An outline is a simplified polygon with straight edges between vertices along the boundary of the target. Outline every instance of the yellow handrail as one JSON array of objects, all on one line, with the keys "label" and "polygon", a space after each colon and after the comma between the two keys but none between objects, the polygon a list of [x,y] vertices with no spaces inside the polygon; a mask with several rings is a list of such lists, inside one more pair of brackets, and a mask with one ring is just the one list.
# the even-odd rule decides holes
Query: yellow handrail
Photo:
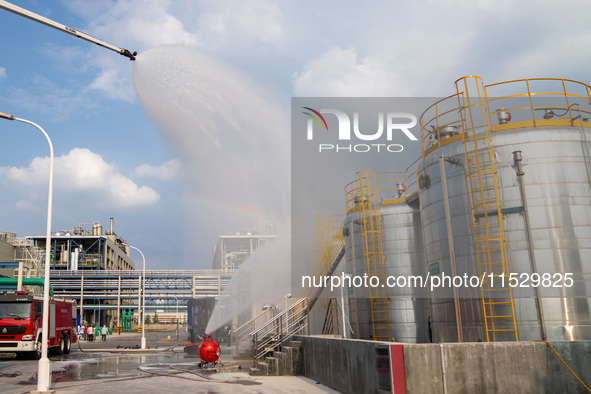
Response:
[{"label": "yellow handrail", "polygon": [[[553,125],[571,124],[591,128],[591,86],[573,79],[549,78],[530,78],[505,81],[486,85],[470,98],[464,96],[464,92],[460,92],[437,101],[425,110],[421,116],[419,122],[421,129],[421,145],[423,157],[432,151],[451,142],[461,139],[460,135],[467,132],[462,121],[461,112],[471,112],[471,108],[485,104],[489,119],[475,121],[471,119],[471,126],[478,130],[483,130],[485,121],[489,123],[492,132],[527,126],[535,127]],[[565,103],[556,105],[540,102],[540,99],[562,97]],[[474,105],[469,99],[482,101]],[[468,76],[457,80],[466,82]],[[553,83],[557,85],[554,89],[548,85]],[[497,119],[493,121],[493,115],[497,115]],[[501,92],[511,90],[510,94]],[[494,93],[501,90],[500,94]]]}]

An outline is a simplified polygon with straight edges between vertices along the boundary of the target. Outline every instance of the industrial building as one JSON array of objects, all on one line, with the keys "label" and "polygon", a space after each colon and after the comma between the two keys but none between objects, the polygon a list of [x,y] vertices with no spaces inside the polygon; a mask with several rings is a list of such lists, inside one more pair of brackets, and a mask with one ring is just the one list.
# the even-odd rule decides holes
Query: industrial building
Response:
[{"label": "industrial building", "polygon": [[274,226],[268,223],[261,221],[255,227],[254,231],[238,232],[228,235],[220,235],[214,247],[214,253],[212,265],[212,269],[231,270],[238,269],[243,262],[258,248],[276,237],[274,230]]},{"label": "industrial building", "polygon": [[[54,232],[51,238],[51,253],[52,257],[51,270],[135,270],[135,264],[129,256],[129,245],[119,236],[114,231],[113,225],[114,221],[111,217],[110,222],[110,229],[104,232],[102,225],[98,222],[78,225],[71,230],[65,230]],[[31,240],[36,247],[44,249],[46,240],[45,236],[30,236],[26,238]]]},{"label": "industrial building", "polygon": [[[22,268],[22,277],[27,278],[33,278],[38,276],[38,272],[42,269],[41,262],[42,251],[27,240],[17,238],[16,234],[8,232],[0,232],[0,278],[14,278],[18,277],[19,263]],[[10,288],[15,287],[10,284]]]}]

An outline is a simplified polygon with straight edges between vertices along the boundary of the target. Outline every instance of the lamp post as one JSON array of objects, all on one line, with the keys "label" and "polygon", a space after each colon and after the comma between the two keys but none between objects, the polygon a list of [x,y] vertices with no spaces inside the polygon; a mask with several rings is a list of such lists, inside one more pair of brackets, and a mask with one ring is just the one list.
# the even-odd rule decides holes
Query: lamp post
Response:
[{"label": "lamp post", "polygon": [[53,174],[54,152],[52,143],[47,133],[40,126],[33,122],[23,119],[17,118],[8,114],[0,113],[0,118],[19,121],[33,126],[43,133],[49,145],[50,151],[49,182],[47,216],[46,239],[44,277],[43,314],[41,341],[41,357],[38,364],[38,374],[37,391],[42,392],[49,391],[51,384],[51,366],[48,357],[48,343],[49,323],[49,283],[51,255],[50,251],[51,241],[52,197],[53,199]]},{"label": "lamp post", "polygon": [[133,246],[129,245],[129,247],[136,250],[141,254],[143,262],[143,273],[141,289],[142,305],[142,332],[141,345],[141,349],[146,349],[145,328],[145,286],[146,266],[144,254],[141,251],[141,250]]},{"label": "lamp post", "polygon": [[178,305],[178,300],[177,296],[174,296],[174,297],[176,301],[176,336],[177,342],[179,339],[179,322]]}]

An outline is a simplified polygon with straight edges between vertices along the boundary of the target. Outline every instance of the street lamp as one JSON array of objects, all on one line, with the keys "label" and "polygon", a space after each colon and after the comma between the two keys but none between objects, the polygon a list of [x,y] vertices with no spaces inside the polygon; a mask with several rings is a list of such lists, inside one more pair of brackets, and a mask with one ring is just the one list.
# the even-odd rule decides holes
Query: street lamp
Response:
[{"label": "street lamp", "polygon": [[178,299],[176,295],[174,297],[176,301],[176,336],[177,342],[179,339],[179,322],[178,305]]},{"label": "street lamp", "polygon": [[141,298],[142,296],[142,332],[141,345],[141,349],[146,349],[145,328],[145,286],[146,266],[144,254],[141,251],[141,250],[133,246],[129,245],[129,247],[136,250],[141,254],[143,261],[143,272]]},{"label": "street lamp", "polygon": [[51,384],[51,366],[48,357],[48,339],[47,335],[49,332],[49,284],[51,256],[50,252],[51,240],[52,199],[53,191],[53,171],[54,153],[52,143],[48,135],[40,126],[33,122],[23,119],[17,118],[8,114],[0,113],[0,118],[19,121],[33,126],[43,133],[49,145],[50,151],[49,182],[47,216],[45,262],[44,271],[44,285],[42,325],[42,353],[38,365],[38,380],[37,391],[42,392],[49,391]]}]

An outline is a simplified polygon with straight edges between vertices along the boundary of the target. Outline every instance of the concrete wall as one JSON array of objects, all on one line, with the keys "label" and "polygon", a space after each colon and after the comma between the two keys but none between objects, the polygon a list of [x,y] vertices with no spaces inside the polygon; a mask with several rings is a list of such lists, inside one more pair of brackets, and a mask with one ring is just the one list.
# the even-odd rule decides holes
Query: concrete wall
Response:
[{"label": "concrete wall", "polygon": [[302,342],[300,353],[303,354],[303,375],[343,393],[374,393],[378,392],[376,364],[376,348],[387,348],[388,343],[360,340],[345,340],[337,338],[317,337],[296,337],[295,339]]},{"label": "concrete wall", "polygon": [[[404,344],[404,361],[397,360],[404,363],[407,393],[555,393],[587,393],[585,389],[566,368],[545,342],[524,342],[514,343],[495,343]],[[302,342],[303,374],[343,393],[378,393],[378,375],[376,365],[376,348],[382,348],[389,344],[379,342],[315,337],[299,337]],[[570,342],[552,342],[553,346],[571,368],[587,385],[591,387],[591,342],[586,341]]]},{"label": "concrete wall", "polygon": [[[0,262],[14,262],[15,247],[7,242],[0,240]],[[10,268],[3,268],[5,269],[0,268],[0,277],[13,277],[14,269]]]},{"label": "concrete wall", "polygon": [[15,247],[12,245],[4,241],[0,240],[0,262],[14,262]]}]

